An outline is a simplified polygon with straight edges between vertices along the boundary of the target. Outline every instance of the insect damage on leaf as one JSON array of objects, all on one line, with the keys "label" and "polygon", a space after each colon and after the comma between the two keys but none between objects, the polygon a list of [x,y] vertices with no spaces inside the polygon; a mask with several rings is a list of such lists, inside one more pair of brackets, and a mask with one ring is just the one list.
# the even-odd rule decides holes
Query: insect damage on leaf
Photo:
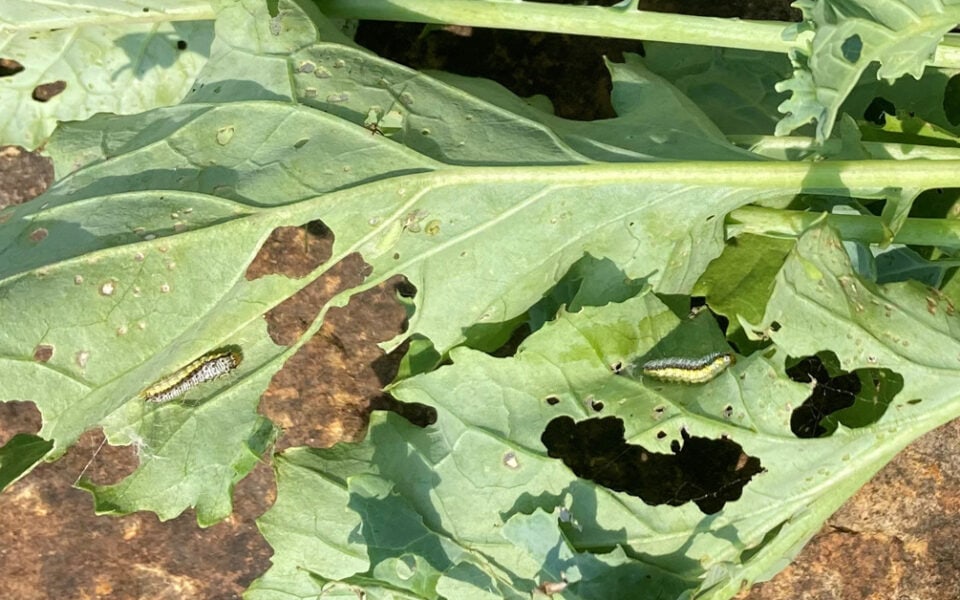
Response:
[{"label": "insect damage on leaf", "polygon": [[788,377],[794,381],[811,385],[810,394],[803,403],[791,412],[791,431],[799,438],[826,437],[833,434],[840,424],[852,428],[867,426],[878,421],[887,410],[896,395],[904,388],[903,376],[887,368],[869,368],[846,371],[841,368],[839,359],[833,352],[824,351],[814,355],[788,359],[785,371]]},{"label": "insect damage on leaf", "polygon": [[746,484],[757,474],[763,471],[759,458],[747,455],[740,445],[727,438],[712,439],[690,435],[686,430],[680,430],[681,440],[671,442],[672,454],[652,452],[641,446],[625,443],[624,421],[616,417],[592,418],[577,422],[567,416],[553,418],[540,438],[550,457],[561,459],[577,476],[616,491],[636,496],[648,504],[679,506],[692,501],[706,514],[718,513],[727,502],[739,499]]}]

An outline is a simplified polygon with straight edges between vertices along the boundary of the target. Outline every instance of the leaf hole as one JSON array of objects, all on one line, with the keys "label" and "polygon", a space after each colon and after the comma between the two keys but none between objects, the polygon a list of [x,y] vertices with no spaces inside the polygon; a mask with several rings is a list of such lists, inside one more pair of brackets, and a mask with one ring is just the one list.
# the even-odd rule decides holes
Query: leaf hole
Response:
[{"label": "leaf hole", "polygon": [[36,362],[46,363],[54,356],[54,347],[46,344],[42,344],[35,347],[33,357]]},{"label": "leaf hole", "polygon": [[875,97],[870,103],[864,111],[863,116],[864,120],[879,126],[884,126],[886,122],[886,115],[894,116],[896,113],[896,108],[894,104],[885,98],[879,97]]},{"label": "leaf hole", "polygon": [[63,92],[67,85],[65,81],[59,80],[54,82],[39,85],[35,87],[32,93],[33,100],[44,103]]},{"label": "leaf hole", "polygon": [[7,77],[12,76],[24,70],[24,66],[16,60],[5,58],[0,58],[0,77]]},{"label": "leaf hole", "polygon": [[810,396],[791,413],[791,431],[799,438],[827,437],[833,434],[840,425],[851,428],[863,427],[878,422],[894,398],[903,389],[903,377],[890,369],[878,368],[869,368],[846,371],[840,368],[839,360],[834,352],[824,351],[813,355],[797,358],[788,358],[786,362],[786,373],[793,381],[812,385]]},{"label": "leaf hole", "polygon": [[[326,313],[322,328],[297,350],[274,376],[261,404],[261,412],[284,428],[283,445],[307,445],[325,447],[341,441],[355,441],[362,437],[367,428],[370,412],[375,409],[390,409],[417,424],[426,424],[435,418],[433,412],[383,398],[381,390],[385,382],[394,379],[405,358],[403,345],[386,356],[375,342],[393,338],[403,330],[407,312],[397,298],[395,287],[402,278],[395,277],[357,295],[345,306],[333,308]],[[318,312],[330,298],[341,290],[355,288],[363,281],[363,262],[358,254],[352,254],[331,266],[329,271],[266,314],[269,334],[278,344],[289,345],[302,338],[313,324]]]},{"label": "leaf hole", "polygon": [[852,64],[859,62],[863,46],[862,40],[858,34],[854,34],[844,40],[841,46],[841,53],[846,60]]},{"label": "leaf hole", "polygon": [[272,274],[280,274],[294,278],[302,278],[309,274],[329,260],[332,254],[334,235],[321,221],[313,221],[297,228],[289,226],[275,228],[261,246],[256,256],[246,270],[246,280],[253,280]]},{"label": "leaf hole", "polygon": [[956,74],[948,79],[944,89],[942,104],[946,117],[950,124],[954,126],[960,125],[960,74]]},{"label": "leaf hole", "polygon": [[763,471],[760,460],[744,453],[740,445],[728,439],[715,439],[693,436],[681,429],[682,441],[673,440],[670,454],[652,452],[641,446],[626,443],[624,421],[616,417],[598,417],[576,422],[569,416],[561,416],[550,421],[540,438],[550,457],[559,459],[579,477],[616,491],[638,497],[647,504],[679,506],[693,501],[704,514],[713,514],[720,511],[726,503],[739,499],[746,484],[757,474]]},{"label": "leaf hole", "polygon": [[39,432],[43,423],[40,411],[32,401],[20,400],[11,400],[4,402],[0,402],[0,445],[4,445],[17,434],[35,434]]},{"label": "leaf hole", "polygon": [[64,467],[73,477],[79,486],[89,490],[91,485],[104,486],[118,483],[135,472],[141,463],[141,457],[147,458],[153,455],[148,443],[138,434],[131,430],[127,435],[132,442],[128,445],[112,445],[107,442],[101,428],[97,428],[84,433],[70,450],[65,458],[66,463]]},{"label": "leaf hole", "polygon": [[411,299],[415,297],[417,292],[417,287],[404,278],[402,281],[397,282],[394,289],[401,298]]}]

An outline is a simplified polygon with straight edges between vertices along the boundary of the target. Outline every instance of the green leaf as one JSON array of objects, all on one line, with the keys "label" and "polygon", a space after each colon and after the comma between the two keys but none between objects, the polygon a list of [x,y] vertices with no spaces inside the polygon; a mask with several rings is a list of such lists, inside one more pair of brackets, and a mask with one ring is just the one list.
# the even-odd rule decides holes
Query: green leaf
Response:
[{"label": "green leaf", "polygon": [[[124,0],[104,0],[92,5],[73,5],[45,0],[4,0],[4,12],[0,17],[0,46],[6,59],[16,61],[23,69],[11,76],[0,78],[0,105],[7,107],[0,118],[0,144],[20,144],[31,149],[41,145],[59,121],[82,120],[97,112],[132,114],[158,106],[175,104],[185,95],[208,56],[213,37],[213,12],[207,0],[176,1],[160,0],[145,7],[143,3]],[[48,86],[48,93],[62,90],[44,101],[43,89],[37,86]]]},{"label": "green leaf", "polygon": [[775,84],[790,75],[790,64],[787,57],[729,48],[718,48],[702,46],[669,44],[644,41],[645,56],[644,62],[648,68],[669,81],[692,101],[727,135],[748,135],[771,134],[782,116],[777,109],[786,96],[775,91]]},{"label": "green leaf", "polygon": [[756,160],[756,156],[732,145],[720,132],[717,126],[689,99],[669,82],[647,69],[640,57],[627,53],[623,63],[606,62],[613,84],[612,100],[618,114],[617,118],[586,122],[563,119],[534,108],[495,82],[443,73],[433,74],[440,79],[506,110],[546,125],[571,147],[590,159],[615,162],[675,159],[736,160]]},{"label": "green leaf", "polygon": [[[625,563],[648,577],[644,587],[653,595],[676,597],[682,593],[722,599],[781,565],[837,507],[907,442],[958,414],[953,387],[942,382],[956,372],[960,345],[945,310],[927,311],[927,296],[919,286],[899,284],[878,287],[857,277],[834,233],[822,226],[802,237],[777,278],[763,325],[776,345],[775,352],[744,357],[725,373],[703,386],[685,386],[612,375],[610,364],[632,364],[649,356],[692,356],[722,347],[722,335],[709,318],[682,321],[651,295],[559,316],[526,340],[513,358],[494,358],[459,347],[450,352],[453,364],[397,384],[392,391],[400,400],[434,405],[438,414],[436,425],[420,430],[393,416],[375,418],[367,441],[326,451],[290,450],[288,456],[310,463],[293,478],[281,477],[280,497],[311,484],[310,496],[353,509],[362,526],[348,538],[366,546],[370,571],[357,571],[343,581],[377,577],[377,565],[389,556],[416,554],[441,572],[464,547],[506,569],[487,574],[504,596],[509,589],[523,594],[566,573],[569,597],[615,597],[615,567],[606,564],[588,586],[582,554],[622,548],[630,558]],[[729,440],[762,463],[763,471],[745,483],[741,497],[724,501],[722,510],[708,520],[691,502],[651,505],[636,497],[573,476],[564,463],[548,455],[542,436],[552,421],[565,416],[583,424],[603,417],[621,419],[627,442],[669,456],[695,439]],[[882,367],[903,376],[903,387],[890,404],[867,415],[863,404],[841,414],[840,426],[824,439],[798,439],[791,430],[791,415],[811,389],[788,380],[783,370],[786,355],[810,355],[827,348],[835,351],[841,368],[867,375]],[[290,572],[303,564],[299,536],[311,536],[309,528],[268,537],[282,559],[274,568]],[[389,531],[415,526],[406,544],[387,543],[373,523],[390,514]],[[444,553],[429,556],[413,544],[425,535],[442,537]],[[375,475],[375,486],[362,493],[351,482]],[[358,496],[379,498],[378,510],[363,508]],[[287,509],[274,509],[264,519],[283,519]],[[551,537],[558,526],[569,546]],[[336,575],[311,562],[326,580]],[[313,510],[332,511],[326,501]]]},{"label": "green leaf", "polygon": [[[804,12],[805,22],[788,29],[788,34],[798,37],[800,46],[790,54],[794,69],[793,77],[778,86],[777,91],[790,91],[792,95],[780,108],[786,115],[777,127],[777,135],[784,135],[813,120],[817,121],[817,139],[822,142],[829,136],[841,105],[871,63],[880,62],[876,76],[890,82],[908,73],[918,80],[942,37],[960,21],[960,8],[951,0],[801,0],[794,4]],[[806,34],[811,28],[815,33],[810,41]]]},{"label": "green leaf", "polygon": [[31,471],[49,453],[53,446],[53,442],[34,435],[21,433],[13,436],[0,450],[0,491],[12,484]]},{"label": "green leaf", "polygon": [[788,254],[795,244],[794,240],[745,234],[732,239],[719,258],[713,260],[694,288],[694,294],[705,296],[712,310],[733,320],[738,315],[750,321],[758,321],[763,315],[763,310],[773,290],[774,280]]},{"label": "green leaf", "polygon": [[[616,589],[607,578],[615,567],[625,567],[628,572],[617,575],[625,589],[644,581],[650,571],[633,566],[619,550],[608,555],[574,554],[555,518],[537,510],[534,515],[514,514],[502,527],[477,528],[487,523],[489,510],[464,496],[476,485],[477,468],[491,455],[454,457],[441,435],[416,428],[393,414],[376,413],[371,421],[370,440],[358,445],[341,444],[329,450],[291,449],[278,456],[278,500],[258,523],[275,550],[272,569],[250,586],[247,598],[304,597],[331,588],[331,580],[339,577],[341,585],[357,586],[367,592],[385,588],[400,591],[400,597],[525,598],[541,582],[559,582],[564,578],[583,581],[583,585]],[[500,485],[507,489],[486,488],[484,495],[497,503],[510,502],[523,476],[534,473],[525,467]],[[432,490],[451,474],[457,480],[443,489],[452,491],[467,482],[468,488],[434,506]],[[470,532],[445,530],[439,523],[452,513],[457,523],[476,521]],[[441,467],[441,478],[432,473],[445,456],[444,463],[459,462],[462,469]],[[466,446],[472,449],[479,439],[467,433]],[[500,461],[488,477],[495,477],[506,467]],[[359,556],[370,558],[366,566]]]},{"label": "green leaf", "polygon": [[876,283],[886,283],[900,281],[915,280],[935,288],[939,288],[947,271],[956,267],[960,266],[960,259],[952,259],[928,260],[908,247],[896,247],[877,255],[876,260],[878,274]]}]

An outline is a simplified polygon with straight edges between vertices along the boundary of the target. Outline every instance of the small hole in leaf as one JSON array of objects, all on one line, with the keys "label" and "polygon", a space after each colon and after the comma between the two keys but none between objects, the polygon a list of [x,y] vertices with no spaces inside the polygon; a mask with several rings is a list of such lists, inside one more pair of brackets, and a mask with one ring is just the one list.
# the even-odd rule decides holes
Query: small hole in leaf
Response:
[{"label": "small hole in leaf", "polygon": [[66,82],[61,80],[53,82],[39,85],[35,87],[32,93],[32,97],[35,101],[42,102],[46,102],[58,95],[66,89]]},{"label": "small hole in leaf", "polygon": [[395,290],[398,295],[403,298],[414,298],[417,292],[417,288],[407,280],[403,279],[395,285]]},{"label": "small hole in leaf", "polygon": [[657,439],[662,439],[666,437],[667,436],[666,432],[662,431],[658,431],[656,435]]},{"label": "small hole in leaf", "polygon": [[178,40],[176,44],[177,49],[181,51],[186,50],[188,46],[188,43],[184,40]]},{"label": "small hole in leaf", "polygon": [[602,411],[604,407],[604,403],[600,401],[595,400],[591,400],[591,408],[596,412],[600,412]]},{"label": "small hole in leaf", "polygon": [[53,357],[54,351],[54,347],[50,345],[40,344],[34,350],[33,357],[35,361],[42,363],[46,363]]},{"label": "small hole in leaf", "polygon": [[545,400],[548,405],[553,406],[559,404],[560,400],[558,397],[554,396],[548,396]]},{"label": "small hole in leaf", "polygon": [[6,77],[14,75],[24,70],[23,65],[16,60],[4,58],[0,58],[0,77]]},{"label": "small hole in leaf", "polygon": [[886,115],[896,115],[896,108],[893,103],[881,97],[875,97],[864,111],[863,118],[867,121],[879,126],[885,125],[886,119]]},{"label": "small hole in leaf", "polygon": [[858,62],[861,55],[863,44],[859,35],[855,34],[845,39],[841,46],[841,53],[848,62],[853,63]]}]

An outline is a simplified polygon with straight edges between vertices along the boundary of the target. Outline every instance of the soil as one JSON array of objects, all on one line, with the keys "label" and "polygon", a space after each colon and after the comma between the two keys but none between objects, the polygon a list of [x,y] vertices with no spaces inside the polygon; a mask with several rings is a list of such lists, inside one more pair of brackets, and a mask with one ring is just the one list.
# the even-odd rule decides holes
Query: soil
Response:
[{"label": "soil", "polygon": [[[136,466],[133,449],[102,446],[102,433],[93,429],[59,461],[43,465],[0,495],[0,597],[17,599],[72,598],[236,599],[253,579],[269,567],[270,550],[257,531],[254,520],[272,504],[275,492],[270,464],[262,463],[234,489],[235,512],[228,520],[206,529],[199,528],[191,512],[164,524],[147,512],[117,518],[94,516],[90,495],[72,486],[82,472],[97,482],[113,481]],[[742,599],[934,600],[960,597],[960,489],[960,421],[927,434],[904,451],[832,517],[792,564],[769,582],[745,590]],[[393,406],[380,390],[394,375],[399,353],[386,357],[375,344],[402,331],[405,312],[395,299],[402,281],[391,281],[330,313],[322,331],[276,375],[261,404],[261,411],[285,430],[277,448],[306,444],[320,446],[362,437],[369,410]],[[459,28],[422,35],[421,25],[363,23],[357,39],[379,54],[418,68],[436,68],[495,79],[520,95],[547,94],[562,117],[591,119],[613,116],[608,97],[610,84],[600,56],[643,51],[638,42]],[[267,272],[303,273],[329,255],[329,235],[320,224],[277,231],[249,271],[249,278]],[[365,269],[361,260],[351,259],[268,315],[272,335],[280,342],[297,338],[332,291],[359,282]],[[0,149],[0,207],[34,198],[50,183],[53,175],[49,162],[40,155],[9,147]],[[790,21],[798,16],[784,1],[647,2],[646,9]],[[38,431],[40,416],[31,403],[0,404],[0,444],[16,432]]]}]

